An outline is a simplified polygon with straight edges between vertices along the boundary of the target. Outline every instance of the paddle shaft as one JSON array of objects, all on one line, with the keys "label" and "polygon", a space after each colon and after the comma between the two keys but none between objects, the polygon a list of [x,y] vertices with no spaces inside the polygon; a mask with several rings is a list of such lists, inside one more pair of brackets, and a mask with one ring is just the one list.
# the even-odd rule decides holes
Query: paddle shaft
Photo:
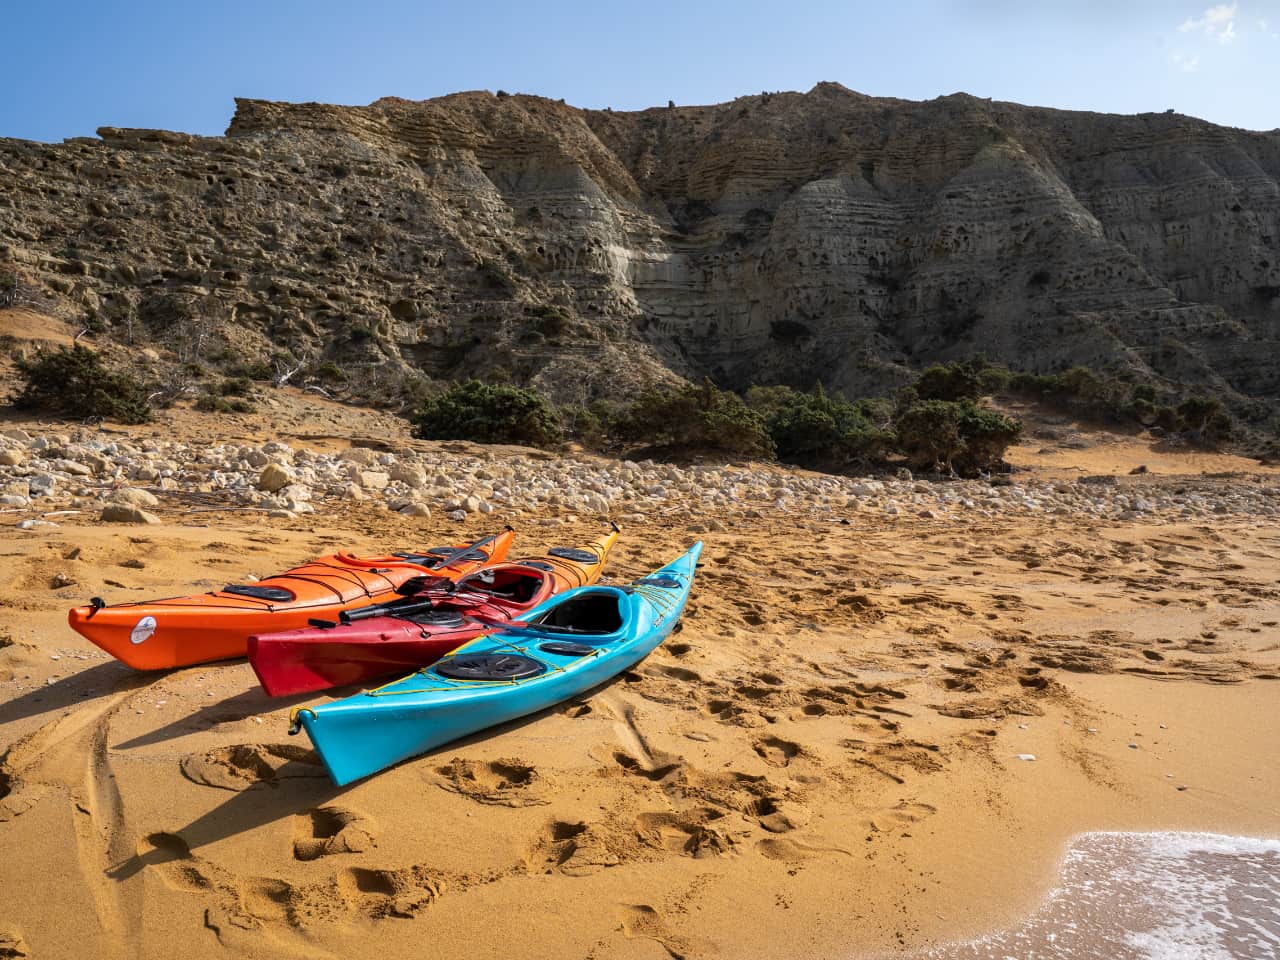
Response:
[{"label": "paddle shaft", "polygon": [[443,569],[472,552],[490,544],[498,539],[502,534],[495,534],[455,551],[451,554],[447,554],[445,558],[431,569],[439,570]]}]

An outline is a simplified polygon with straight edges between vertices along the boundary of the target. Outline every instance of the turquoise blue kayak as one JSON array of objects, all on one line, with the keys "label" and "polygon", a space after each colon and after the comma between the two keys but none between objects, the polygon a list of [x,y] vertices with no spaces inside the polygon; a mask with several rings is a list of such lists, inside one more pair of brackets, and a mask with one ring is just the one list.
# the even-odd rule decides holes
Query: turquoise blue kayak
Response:
[{"label": "turquoise blue kayak", "polygon": [[698,542],[685,554],[650,575],[625,586],[586,586],[555,596],[526,614],[521,624],[502,628],[466,643],[427,668],[394,683],[347,698],[295,711],[293,732],[305,729],[335,783],[344,785],[459,738],[543,710],[601,684],[642,660],[674,630],[687,601],[702,543]]}]

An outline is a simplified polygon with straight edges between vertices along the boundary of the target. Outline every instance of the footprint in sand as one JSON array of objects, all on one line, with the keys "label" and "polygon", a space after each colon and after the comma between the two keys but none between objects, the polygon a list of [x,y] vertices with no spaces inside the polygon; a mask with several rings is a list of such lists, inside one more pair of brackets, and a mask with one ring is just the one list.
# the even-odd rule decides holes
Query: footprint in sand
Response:
[{"label": "footprint in sand", "polygon": [[768,736],[757,740],[753,744],[754,751],[768,764],[778,767],[786,767],[796,757],[805,753],[800,745],[794,742],[774,736]]},{"label": "footprint in sand", "polygon": [[641,852],[636,838],[602,824],[589,824],[583,821],[553,819],[548,822],[524,854],[523,861],[526,872],[533,874],[559,873],[573,877],[583,877],[620,864],[626,859],[637,859]]},{"label": "footprint in sand", "polygon": [[293,854],[296,860],[308,861],[335,854],[364,852],[376,846],[376,827],[371,819],[349,808],[334,805],[319,807],[294,815]]},{"label": "footprint in sand", "polygon": [[663,664],[653,664],[644,668],[642,672],[649,676],[656,677],[664,677],[686,683],[700,682],[702,679],[701,675],[694,671],[680,667]]},{"label": "footprint in sand", "polygon": [[629,939],[644,939],[653,940],[663,947],[673,960],[683,960],[693,952],[694,944],[690,939],[673,933],[669,928],[660,912],[651,906],[643,904],[623,906],[621,924],[623,933]]},{"label": "footprint in sand", "polygon": [[843,848],[831,846],[819,846],[807,844],[784,837],[770,837],[758,841],[755,846],[756,850],[767,859],[790,863],[835,855],[852,856],[851,852]]},{"label": "footprint in sand", "polygon": [[934,815],[937,811],[936,807],[927,803],[903,800],[894,806],[881,811],[865,822],[869,836],[878,833],[896,833],[900,835],[909,835],[910,828]]},{"label": "footprint in sand", "polygon": [[29,948],[20,929],[15,926],[0,930],[0,958],[26,958],[30,956]]},{"label": "footprint in sand", "polygon": [[239,875],[192,853],[187,843],[175,833],[152,833],[139,845],[138,858],[156,867],[170,889],[200,894],[207,903],[208,926],[226,946],[236,949],[246,944],[244,932],[267,933],[275,942],[273,946],[306,947],[305,931],[316,924],[348,921],[353,915],[373,919],[390,916],[412,916],[438,898],[444,892],[445,882],[421,865],[391,870],[350,867],[318,881],[298,883],[278,878]]},{"label": "footprint in sand", "polygon": [[437,784],[442,788],[462,795],[481,803],[515,807],[523,807],[549,803],[546,796],[551,785],[534,767],[517,758],[504,758],[492,761],[474,761],[455,756],[448,764],[436,768],[434,772]]},{"label": "footprint in sand", "polygon": [[811,813],[807,807],[793,801],[787,801],[768,796],[754,798],[746,803],[744,811],[747,815],[755,819],[759,826],[770,833],[780,834],[803,827],[811,819]]},{"label": "footprint in sand", "polygon": [[699,859],[723,855],[732,852],[735,841],[727,832],[713,825],[727,816],[724,811],[709,807],[701,807],[677,812],[667,811],[640,813],[636,819],[636,832],[643,842],[652,848]]},{"label": "footprint in sand", "polygon": [[238,792],[261,786],[278,787],[282,781],[290,779],[323,779],[326,775],[320,760],[314,751],[299,746],[275,744],[238,744],[184,757],[180,763],[181,772],[188,780],[199,784]]}]

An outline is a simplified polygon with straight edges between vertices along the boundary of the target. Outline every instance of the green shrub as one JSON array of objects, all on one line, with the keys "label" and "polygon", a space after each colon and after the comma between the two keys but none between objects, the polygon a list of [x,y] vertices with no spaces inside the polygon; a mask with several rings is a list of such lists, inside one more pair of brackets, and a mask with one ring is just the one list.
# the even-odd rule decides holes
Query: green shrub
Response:
[{"label": "green shrub", "polygon": [[206,393],[198,398],[194,405],[195,409],[204,412],[231,413],[251,413],[256,409],[252,403],[242,398],[234,397],[230,399],[211,393]]},{"label": "green shrub", "polygon": [[341,383],[347,381],[347,375],[337,364],[332,361],[325,361],[318,366],[315,371],[315,376],[322,381],[329,383]]},{"label": "green shrub", "polygon": [[940,463],[953,470],[953,461],[965,448],[960,433],[960,405],[955,402],[936,400],[916,400],[899,413],[894,423],[898,449],[907,457],[910,465],[918,469],[933,469]]},{"label": "green shrub", "polygon": [[11,400],[19,408],[44,410],[64,416],[78,418],[101,418],[132,424],[147,422],[152,417],[146,387],[128,373],[109,369],[98,354],[78,344],[69,348],[61,347],[30,360],[18,360],[17,368],[24,381],[21,391]]},{"label": "green shrub", "polygon": [[257,381],[270,380],[273,375],[272,367],[268,361],[259,359],[250,361],[241,360],[233,362],[225,368],[228,375],[237,378],[244,378]]},{"label": "green shrub", "polygon": [[979,374],[980,369],[974,362],[960,362],[946,365],[935,364],[924,371],[915,381],[914,389],[921,400],[932,400],[955,401],[966,399],[975,400],[982,395],[982,386]]},{"label": "green shrub", "polygon": [[982,368],[978,374],[979,384],[982,394],[998,394],[1007,390],[1011,379],[1011,373],[1007,368],[997,365],[990,365]]},{"label": "green shrub", "polygon": [[959,421],[960,434],[964,444],[964,449],[955,465],[958,472],[969,474],[982,470],[994,470],[1002,465],[1005,452],[1021,435],[1022,423],[1015,419],[991,410],[981,408],[971,403],[962,403]]},{"label": "green shrub", "polygon": [[1232,431],[1232,420],[1223,403],[1218,398],[1197,397],[1186,398],[1177,408],[1177,413],[1182,424],[1182,429],[1196,441],[1208,444],[1214,444],[1230,438]]},{"label": "green shrub", "polygon": [[222,396],[233,396],[240,397],[249,396],[253,389],[253,382],[248,378],[243,376],[223,380],[218,386],[216,392]]},{"label": "green shrub", "polygon": [[508,443],[546,447],[562,440],[562,430],[556,413],[544,398],[533,391],[509,385],[496,385],[470,380],[452,386],[442,394],[425,401],[413,418],[415,436],[426,439],[462,439],[491,443]]},{"label": "green shrub", "polygon": [[533,330],[550,340],[562,336],[570,327],[572,318],[568,310],[563,307],[551,305],[537,305],[526,309],[526,314],[536,319],[536,323],[531,326]]},{"label": "green shrub", "polygon": [[19,290],[19,282],[16,274],[9,272],[0,273],[0,308],[8,308],[18,301]]},{"label": "green shrub", "polygon": [[968,475],[1000,466],[1005,452],[1021,433],[1021,422],[996,412],[980,408],[970,401],[919,400],[909,405],[898,414],[894,424],[899,449],[916,469],[932,469],[942,464],[950,471]]},{"label": "green shrub", "polygon": [[477,266],[477,271],[484,286],[494,292],[508,297],[516,291],[516,283],[506,268],[499,262],[485,258]]},{"label": "green shrub", "polygon": [[675,390],[651,390],[641,395],[618,424],[617,431],[622,440],[658,449],[679,452],[716,452],[737,456],[769,458],[775,451],[763,418],[734,393],[720,390],[708,379],[699,385],[688,384]]},{"label": "green shrub", "polygon": [[819,383],[812,393],[799,393],[786,388],[754,388],[748,394],[748,403],[757,410],[766,411],[766,425],[779,460],[809,466],[842,467],[856,460],[880,459],[894,441],[892,433],[879,425],[885,413],[878,417],[873,401],[850,402],[838,395],[828,395]]}]

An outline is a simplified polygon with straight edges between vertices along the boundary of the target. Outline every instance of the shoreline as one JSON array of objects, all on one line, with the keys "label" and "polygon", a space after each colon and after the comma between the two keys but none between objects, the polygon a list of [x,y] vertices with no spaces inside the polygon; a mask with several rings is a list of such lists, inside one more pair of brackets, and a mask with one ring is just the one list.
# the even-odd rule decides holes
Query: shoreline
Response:
[{"label": "shoreline", "polygon": [[[1058,862],[1057,883],[1042,899],[1038,907],[1017,926],[995,930],[973,938],[946,943],[911,955],[930,960],[957,960],[1013,954],[1023,960],[1104,956],[1122,960],[1157,960],[1195,948],[1197,956],[1260,957],[1280,943],[1280,915],[1273,906],[1280,891],[1280,836],[1262,837],[1168,831],[1090,832],[1074,836]],[[867,955],[866,960],[883,960],[884,955]]]}]

